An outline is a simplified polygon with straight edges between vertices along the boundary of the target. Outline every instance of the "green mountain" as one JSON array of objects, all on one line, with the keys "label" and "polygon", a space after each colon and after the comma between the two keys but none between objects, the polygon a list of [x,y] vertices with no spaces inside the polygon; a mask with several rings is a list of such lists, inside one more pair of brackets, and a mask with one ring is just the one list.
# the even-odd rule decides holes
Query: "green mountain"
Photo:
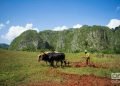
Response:
[{"label": "green mountain", "polygon": [[8,49],[9,47],[9,45],[4,43],[0,43],[0,48],[3,49]]},{"label": "green mountain", "polygon": [[77,52],[84,51],[86,49],[92,52],[99,51],[97,52],[112,53],[120,53],[120,26],[115,28],[116,29],[110,29],[107,27],[103,26],[99,26],[93,25],[95,26],[90,26],[84,25],[83,27],[74,29],[72,28],[68,30],[60,31],[52,31],[50,30],[42,31],[38,33],[37,32],[33,30],[29,30],[24,32],[19,36],[13,40],[9,48],[9,49],[16,50],[32,50],[34,51],[40,49],[53,49],[57,51],[70,52]]}]

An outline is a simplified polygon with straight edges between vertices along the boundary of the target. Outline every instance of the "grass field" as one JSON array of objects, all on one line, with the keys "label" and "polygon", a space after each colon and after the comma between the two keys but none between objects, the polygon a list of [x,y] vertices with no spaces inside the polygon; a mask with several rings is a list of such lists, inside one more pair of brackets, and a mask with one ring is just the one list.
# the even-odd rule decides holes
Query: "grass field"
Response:
[{"label": "grass field", "polygon": [[[51,81],[60,82],[63,78],[54,74],[55,73],[48,74],[49,70],[51,67],[47,65],[43,62],[38,62],[38,57],[39,52],[34,52],[18,51],[14,51],[0,50],[0,86],[13,86],[25,84],[29,84],[31,82],[35,83],[36,82],[47,81]],[[111,74],[111,73],[120,72],[120,55],[104,55],[104,57],[98,57],[97,54],[91,54],[91,62],[96,63],[94,64],[99,64],[107,66],[109,68],[103,68],[85,67],[76,68],[74,67],[68,67],[60,68],[62,67],[54,68],[57,70],[66,73],[76,74],[83,75],[90,75],[92,74],[96,76],[102,77],[106,77],[110,78]],[[84,55],[84,53],[66,53],[66,59],[70,61],[71,62],[80,62],[78,61],[84,62],[85,60],[86,59],[82,58]]]}]

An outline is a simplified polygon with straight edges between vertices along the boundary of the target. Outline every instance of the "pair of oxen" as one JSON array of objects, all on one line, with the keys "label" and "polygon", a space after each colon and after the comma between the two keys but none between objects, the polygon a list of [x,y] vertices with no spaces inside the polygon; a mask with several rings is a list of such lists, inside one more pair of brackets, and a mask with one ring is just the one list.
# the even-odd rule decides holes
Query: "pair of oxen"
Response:
[{"label": "pair of oxen", "polygon": [[66,61],[65,58],[65,54],[63,53],[54,52],[48,53],[44,53],[44,52],[37,57],[39,57],[38,61],[40,62],[41,61],[45,61],[47,65],[47,61],[51,66],[54,66],[54,62],[56,62],[56,66],[58,66],[58,62],[61,62],[61,66],[63,66],[64,63],[65,67],[67,63],[68,64],[70,63]]}]

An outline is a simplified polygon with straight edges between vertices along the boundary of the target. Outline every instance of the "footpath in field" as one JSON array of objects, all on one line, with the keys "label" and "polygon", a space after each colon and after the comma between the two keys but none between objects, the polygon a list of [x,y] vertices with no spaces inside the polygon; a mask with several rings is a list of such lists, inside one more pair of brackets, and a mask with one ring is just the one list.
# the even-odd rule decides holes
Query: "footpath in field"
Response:
[{"label": "footpath in field", "polygon": [[61,72],[55,68],[49,68],[47,72],[46,70],[46,74],[50,75],[48,74],[54,74],[56,76],[60,76],[62,78],[60,82],[46,81],[35,83],[30,83],[29,86],[120,86],[118,85],[114,85],[111,81],[111,79],[104,77],[98,77],[94,75],[83,75],[73,74],[65,73]]}]

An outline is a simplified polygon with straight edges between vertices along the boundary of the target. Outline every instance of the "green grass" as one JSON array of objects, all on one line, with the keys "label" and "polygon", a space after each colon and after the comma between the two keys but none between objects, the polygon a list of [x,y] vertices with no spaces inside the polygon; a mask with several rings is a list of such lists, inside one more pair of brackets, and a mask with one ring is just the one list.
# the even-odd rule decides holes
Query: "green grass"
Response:
[{"label": "green grass", "polygon": [[110,77],[110,75],[111,71],[107,69],[98,68],[100,69],[96,68],[86,67],[83,67],[79,68],[69,68],[59,69],[62,71],[66,73],[69,73],[83,75],[94,75],[102,77]]},{"label": "green grass", "polygon": [[49,67],[45,64],[40,64],[38,61],[38,56],[37,58],[38,52],[32,52],[11,51],[0,50],[0,85],[7,84],[9,86],[17,85],[22,83],[26,83],[32,81],[36,81],[41,80],[39,81],[46,80],[56,80],[60,78],[58,77],[53,78],[52,76],[46,76],[45,72]]},{"label": "green grass", "polygon": [[[103,77],[107,77],[109,78],[111,77],[111,73],[120,72],[120,55],[113,55],[113,57],[111,57],[111,53],[109,56],[109,54],[105,54],[104,57],[105,58],[100,58],[95,55],[97,54],[92,54],[90,55],[91,59],[91,62],[95,63],[96,65],[96,63],[99,64],[107,65],[109,68],[105,69],[107,68],[100,68],[86,67],[75,68],[71,68],[67,67],[69,68],[59,69],[59,70],[63,72],[68,73],[83,75],[84,74],[89,75],[93,74],[97,76]],[[84,53],[73,53],[75,54],[71,53],[66,53],[67,59],[70,61],[74,62],[78,61],[76,62],[82,61],[82,62],[84,61],[85,63],[85,59],[81,57],[84,57]]]},{"label": "green grass", "polygon": [[[27,84],[31,82],[35,82],[48,81],[53,81],[60,82],[62,78],[60,76],[56,76],[53,72],[53,74],[47,74],[47,71],[51,68],[43,62],[42,63],[38,62],[38,57],[36,56],[40,53],[38,52],[34,52],[18,51],[14,51],[0,50],[0,85],[4,85],[11,86],[22,84]],[[110,58],[105,57],[103,58],[97,58],[95,54],[91,54],[91,61],[95,63],[97,63],[109,65],[109,68],[107,69],[100,68],[86,67],[77,68],[71,67],[60,68],[56,68],[56,70],[60,70],[61,72],[77,74],[82,75],[84,74],[88,75],[93,74],[97,76],[104,77],[110,77],[110,74],[113,72],[120,72],[120,55],[114,55],[114,57]],[[80,57],[84,56],[84,53],[66,53],[66,58],[67,60],[75,62],[76,61],[86,61],[82,58]]]}]

